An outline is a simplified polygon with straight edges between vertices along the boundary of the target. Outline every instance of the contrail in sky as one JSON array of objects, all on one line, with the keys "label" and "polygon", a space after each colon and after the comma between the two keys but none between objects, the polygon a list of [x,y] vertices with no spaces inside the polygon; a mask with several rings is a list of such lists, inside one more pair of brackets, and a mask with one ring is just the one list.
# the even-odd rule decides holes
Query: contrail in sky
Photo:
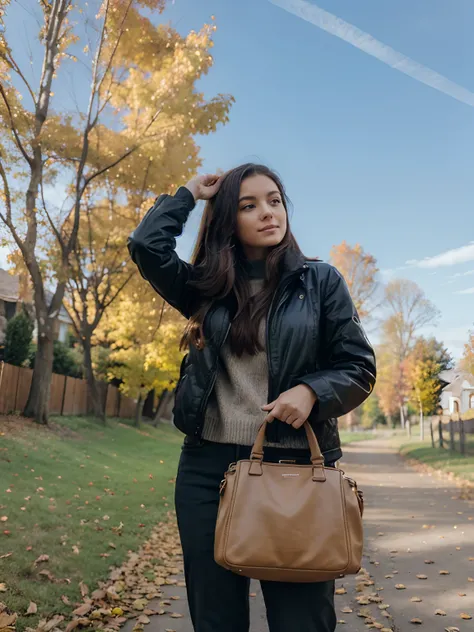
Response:
[{"label": "contrail in sky", "polygon": [[364,31],[316,5],[305,0],[268,0],[273,4],[299,17],[325,31],[343,40],[393,68],[449,96],[470,106],[474,106],[474,93],[450,80],[437,72],[419,63],[373,37]]}]

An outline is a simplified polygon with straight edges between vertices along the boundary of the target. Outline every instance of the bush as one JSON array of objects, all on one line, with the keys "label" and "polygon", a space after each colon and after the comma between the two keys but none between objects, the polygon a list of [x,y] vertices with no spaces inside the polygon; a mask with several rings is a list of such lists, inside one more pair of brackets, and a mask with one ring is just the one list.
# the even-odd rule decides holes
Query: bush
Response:
[{"label": "bush", "polygon": [[18,366],[23,366],[28,360],[29,354],[34,328],[34,324],[26,312],[23,310],[8,322],[6,329],[5,341],[4,362]]},{"label": "bush", "polygon": [[[70,377],[81,378],[83,374],[82,365],[80,359],[81,355],[77,353],[75,349],[71,349],[68,345],[57,340],[54,341],[53,360],[53,373],[64,375]],[[36,353],[36,346],[30,346],[30,367],[34,369],[34,365]]]}]

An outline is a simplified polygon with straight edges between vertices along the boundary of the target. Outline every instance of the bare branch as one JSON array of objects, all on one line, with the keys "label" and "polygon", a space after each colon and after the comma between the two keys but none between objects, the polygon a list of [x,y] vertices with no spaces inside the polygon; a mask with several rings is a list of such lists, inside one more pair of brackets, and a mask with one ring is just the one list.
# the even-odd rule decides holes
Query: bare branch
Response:
[{"label": "bare branch", "polygon": [[21,78],[27,89],[31,97],[34,105],[36,103],[36,98],[34,92],[25,76],[21,70],[19,66],[11,54],[12,53],[8,50],[6,55],[2,56],[3,58],[8,64],[15,73]]},{"label": "bare branch", "polygon": [[62,250],[64,249],[64,242],[61,235],[59,231],[56,227],[47,209],[45,200],[44,193],[43,179],[41,179],[40,184],[40,192],[43,208],[51,228]]},{"label": "bare branch", "polygon": [[23,156],[30,166],[32,166],[34,161],[29,155],[25,149],[22,142],[20,138],[14,122],[10,104],[8,100],[6,92],[3,85],[0,83],[0,93],[6,106],[9,115],[10,121],[10,126],[12,131],[15,138],[16,143],[19,149]]},{"label": "bare branch", "polygon": [[6,217],[7,221],[4,222],[9,226],[12,221],[12,214],[11,195],[8,181],[6,173],[3,164],[0,159],[0,176],[3,181],[6,206],[7,213]]}]

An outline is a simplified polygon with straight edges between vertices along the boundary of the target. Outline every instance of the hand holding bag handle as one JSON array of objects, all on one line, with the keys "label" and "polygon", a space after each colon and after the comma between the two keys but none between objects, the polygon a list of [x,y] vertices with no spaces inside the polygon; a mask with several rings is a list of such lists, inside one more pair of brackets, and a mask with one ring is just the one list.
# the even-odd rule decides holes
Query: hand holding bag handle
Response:
[{"label": "hand holding bag handle", "polygon": [[[324,458],[322,454],[315,434],[308,421],[306,421],[303,426],[305,430],[308,441],[311,454],[311,463],[313,466],[313,481],[324,482],[326,479],[324,468]],[[260,428],[252,450],[250,458],[252,462],[249,471],[249,475],[262,475],[262,465],[264,454],[263,445],[268,422],[264,422]]]}]

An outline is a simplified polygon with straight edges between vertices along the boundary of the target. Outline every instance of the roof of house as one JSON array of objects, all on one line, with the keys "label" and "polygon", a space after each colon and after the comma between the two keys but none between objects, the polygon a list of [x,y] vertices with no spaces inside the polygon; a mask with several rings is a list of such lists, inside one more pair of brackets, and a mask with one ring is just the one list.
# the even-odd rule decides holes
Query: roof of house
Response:
[{"label": "roof of house", "polygon": [[6,270],[0,268],[0,300],[11,302],[17,302],[19,298],[19,292],[20,288],[19,277],[11,274]]},{"label": "roof of house", "polygon": [[[18,275],[14,275],[5,270],[0,268],[0,300],[11,302],[18,302],[20,299],[20,278]],[[58,317],[59,320],[68,324],[73,324],[66,309],[62,305]],[[46,289],[45,292],[47,302],[50,304],[53,297],[53,293]]]},{"label": "roof of house", "polygon": [[460,396],[462,391],[469,391],[474,390],[474,376],[467,372],[452,370],[450,371],[445,371],[441,372],[439,378],[446,382],[447,382],[449,377],[449,383],[441,390],[454,393],[452,395]]}]

